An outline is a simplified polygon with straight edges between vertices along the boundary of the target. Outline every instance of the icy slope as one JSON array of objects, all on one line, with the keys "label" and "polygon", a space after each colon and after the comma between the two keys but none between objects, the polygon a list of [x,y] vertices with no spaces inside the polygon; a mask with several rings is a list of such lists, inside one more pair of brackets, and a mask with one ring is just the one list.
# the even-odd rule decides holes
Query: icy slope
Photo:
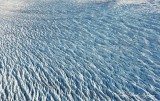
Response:
[{"label": "icy slope", "polygon": [[136,0],[131,2],[124,0],[107,0],[100,1],[92,0],[84,2],[57,0],[9,0],[1,0],[0,7],[0,101],[29,101],[33,100],[37,101],[70,100],[78,101],[97,100],[103,101],[108,100],[113,100],[117,101],[122,100],[152,100],[156,101],[160,100],[160,2],[157,0],[140,1]]}]

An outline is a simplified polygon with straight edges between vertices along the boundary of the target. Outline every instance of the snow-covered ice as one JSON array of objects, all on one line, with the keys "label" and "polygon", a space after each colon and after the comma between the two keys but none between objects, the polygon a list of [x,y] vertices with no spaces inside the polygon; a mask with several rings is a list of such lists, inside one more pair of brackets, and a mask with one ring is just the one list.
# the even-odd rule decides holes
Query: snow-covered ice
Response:
[{"label": "snow-covered ice", "polygon": [[67,100],[84,101],[108,101],[113,100],[117,101],[126,100],[126,101],[139,100],[156,101],[160,100],[160,0],[0,0],[0,101],[63,101]]}]

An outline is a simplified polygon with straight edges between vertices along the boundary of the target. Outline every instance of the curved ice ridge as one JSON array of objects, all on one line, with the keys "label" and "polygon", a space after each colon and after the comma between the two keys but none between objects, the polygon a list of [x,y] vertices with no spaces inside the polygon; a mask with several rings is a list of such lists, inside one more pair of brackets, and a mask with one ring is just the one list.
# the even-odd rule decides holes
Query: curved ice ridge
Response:
[{"label": "curved ice ridge", "polygon": [[145,3],[120,3],[116,0],[107,2],[90,2],[81,4],[73,2],[53,0],[12,0],[1,1],[0,6],[0,100],[3,101],[54,101],[63,101],[67,100],[72,101],[90,101],[94,100],[98,101],[108,101],[112,100],[119,101],[124,100],[128,101],[137,100],[144,100],[148,101],[152,100],[156,101],[160,100],[160,21],[160,2],[157,0],[148,1]]}]

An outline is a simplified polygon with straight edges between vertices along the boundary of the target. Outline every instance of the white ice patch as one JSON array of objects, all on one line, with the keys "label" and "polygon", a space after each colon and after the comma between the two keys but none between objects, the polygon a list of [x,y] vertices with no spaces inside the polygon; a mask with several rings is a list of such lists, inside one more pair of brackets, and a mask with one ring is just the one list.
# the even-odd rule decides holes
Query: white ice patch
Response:
[{"label": "white ice patch", "polygon": [[136,4],[147,3],[147,0],[118,0],[118,2],[117,3],[121,5],[122,4]]},{"label": "white ice patch", "polygon": [[13,0],[15,1],[11,0],[2,0],[4,1],[0,0],[0,10],[3,10],[3,14],[4,13],[8,11],[18,9],[24,6],[25,2],[24,4],[24,1],[20,0]]},{"label": "white ice patch", "polygon": [[80,3],[84,3],[95,2],[99,2],[97,3],[103,2],[107,2],[111,0],[75,0],[76,2]]}]

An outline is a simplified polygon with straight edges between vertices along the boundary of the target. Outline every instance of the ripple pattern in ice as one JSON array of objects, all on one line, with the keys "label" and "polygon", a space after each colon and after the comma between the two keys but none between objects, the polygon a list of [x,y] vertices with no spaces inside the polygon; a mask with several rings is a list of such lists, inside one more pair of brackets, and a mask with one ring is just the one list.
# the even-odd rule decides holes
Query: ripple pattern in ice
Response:
[{"label": "ripple pattern in ice", "polygon": [[83,3],[70,1],[34,0],[23,1],[19,0],[11,1],[6,0],[6,2],[1,0],[0,9],[0,87],[0,99],[3,101],[29,101],[33,100],[40,101],[73,100],[77,101],[98,100],[102,101],[109,100],[114,100],[118,101],[123,100],[160,100],[160,11],[160,2],[157,0],[137,3],[126,3],[115,0],[106,0],[95,2],[92,1]]}]

